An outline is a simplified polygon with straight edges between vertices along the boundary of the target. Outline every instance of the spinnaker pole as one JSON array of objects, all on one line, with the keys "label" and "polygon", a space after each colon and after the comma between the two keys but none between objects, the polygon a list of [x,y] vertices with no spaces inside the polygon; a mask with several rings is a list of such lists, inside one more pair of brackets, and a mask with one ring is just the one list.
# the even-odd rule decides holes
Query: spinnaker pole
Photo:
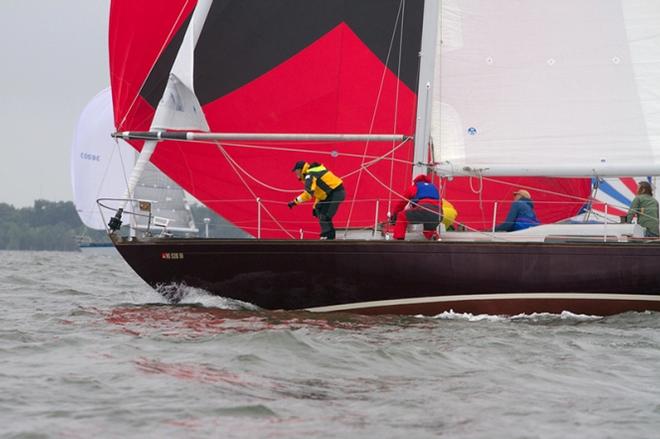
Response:
[{"label": "spinnaker pole", "polygon": [[284,133],[215,133],[185,132],[151,131],[144,132],[130,131],[113,133],[112,136],[126,140],[147,140],[147,143],[163,141],[163,140],[196,141],[202,142],[207,141],[304,141],[327,142],[358,142],[362,141],[379,142],[403,142],[409,140],[411,137],[401,134],[328,134]]}]

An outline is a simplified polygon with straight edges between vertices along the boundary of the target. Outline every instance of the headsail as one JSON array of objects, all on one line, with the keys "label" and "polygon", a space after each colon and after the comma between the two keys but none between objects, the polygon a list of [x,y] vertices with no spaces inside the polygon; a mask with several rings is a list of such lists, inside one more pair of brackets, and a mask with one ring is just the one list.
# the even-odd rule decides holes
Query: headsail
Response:
[{"label": "headsail", "polygon": [[133,149],[123,140],[113,140],[107,133],[113,129],[113,117],[110,88],[106,88],[94,97],[81,112],[74,135],[71,153],[71,177],[75,206],[82,221],[87,227],[98,230],[105,230],[105,222],[100,213],[95,201],[100,197],[115,198],[121,197],[126,186],[126,174],[133,168],[135,154]]},{"label": "headsail", "polygon": [[[418,63],[424,2],[420,0],[305,0],[278,2],[251,0],[213,2],[195,50],[194,87],[211,131],[255,133],[401,133],[410,135],[414,132]],[[263,236],[297,236],[301,224],[317,229],[308,210],[288,211],[285,203],[301,189],[289,171],[293,163],[300,160],[321,162],[344,178],[351,200],[340,210],[335,223],[366,227],[373,225],[378,200],[381,214],[387,211],[389,202],[410,183],[412,152],[411,142],[286,143],[200,143],[161,142],[151,161],[209,207],[253,235],[260,226]],[[191,2],[134,2],[114,0],[111,7],[110,50],[113,84],[120,84],[115,97],[117,130],[147,131],[163,91],[192,10]],[[164,16],[152,32],[142,31],[140,18],[147,3]]]}]

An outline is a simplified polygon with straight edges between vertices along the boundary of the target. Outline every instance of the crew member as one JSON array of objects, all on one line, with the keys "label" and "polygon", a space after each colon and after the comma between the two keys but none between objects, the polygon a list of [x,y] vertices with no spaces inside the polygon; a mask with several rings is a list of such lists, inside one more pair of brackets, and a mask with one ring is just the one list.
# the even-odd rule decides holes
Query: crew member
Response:
[{"label": "crew member", "polygon": [[534,211],[534,206],[529,192],[523,189],[519,189],[513,193],[514,199],[505,221],[495,227],[495,231],[505,231],[509,232],[526,229],[540,224]]},{"label": "crew member", "polygon": [[321,230],[320,239],[334,240],[336,234],[332,219],[336,213],[340,204],[345,198],[345,192],[342,180],[321,164],[317,163],[308,163],[304,161],[297,161],[292,170],[296,174],[297,178],[304,183],[304,191],[297,197],[288,203],[288,207],[292,208],[297,205],[314,198],[313,215],[317,217],[319,221]]},{"label": "crew member", "polygon": [[458,215],[456,208],[450,202],[443,198],[442,201],[442,222],[445,226],[445,230],[455,230],[454,226],[453,226],[456,219]]},{"label": "crew member", "polygon": [[637,216],[637,221],[639,225],[645,228],[645,237],[659,237],[658,202],[653,196],[652,186],[649,182],[643,181],[638,184],[637,194],[634,198],[627,213],[627,222],[631,222],[634,216]]},{"label": "crew member", "polygon": [[[412,185],[403,194],[405,198],[400,201],[394,206],[391,220],[395,222],[393,233],[393,239],[404,240],[408,223],[417,224],[422,223],[424,237],[430,240],[439,238],[437,230],[440,220],[440,197],[438,188],[432,182],[431,178],[426,175],[418,175],[414,180]],[[411,204],[411,208],[405,209],[409,202]]]}]

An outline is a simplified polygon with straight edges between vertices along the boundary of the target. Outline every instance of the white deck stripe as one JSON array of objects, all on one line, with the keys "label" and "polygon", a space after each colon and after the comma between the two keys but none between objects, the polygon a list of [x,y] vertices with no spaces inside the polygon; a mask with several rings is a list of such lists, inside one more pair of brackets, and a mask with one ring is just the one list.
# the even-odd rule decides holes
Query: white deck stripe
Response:
[{"label": "white deck stripe", "polygon": [[467,301],[494,300],[517,300],[542,299],[565,300],[617,300],[640,301],[655,301],[660,302],[660,294],[653,294],[645,295],[641,294],[591,293],[522,293],[496,294],[483,294],[421,297],[417,298],[388,300],[364,302],[359,302],[348,304],[308,308],[305,310],[315,312],[325,312],[342,311],[366,308],[399,306],[404,305],[444,302]]}]

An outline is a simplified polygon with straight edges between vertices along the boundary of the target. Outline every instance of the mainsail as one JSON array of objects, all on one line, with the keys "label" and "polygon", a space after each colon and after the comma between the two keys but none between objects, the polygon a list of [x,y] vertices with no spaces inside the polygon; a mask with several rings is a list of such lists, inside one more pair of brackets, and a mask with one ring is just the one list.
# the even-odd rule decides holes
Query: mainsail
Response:
[{"label": "mainsail", "polygon": [[651,1],[613,0],[529,0],[522,2],[495,2],[487,0],[445,0],[441,19],[442,41],[438,46],[434,99],[433,136],[436,141],[436,160],[443,162],[442,171],[462,175],[479,171],[486,175],[656,175],[660,169],[660,99],[657,74],[660,68],[660,2]]},{"label": "mainsail", "polygon": [[[447,185],[447,198],[455,200],[474,200],[473,189],[484,187],[478,198],[499,201],[499,219],[505,214],[514,187],[527,187],[533,193],[540,219],[545,223],[568,217],[589,193],[589,180],[537,179],[529,176],[550,176],[657,175],[660,170],[660,94],[658,90],[657,73],[660,69],[660,3],[618,0],[494,2],[487,0],[443,0],[439,23],[440,29],[437,49],[433,104],[432,133],[439,172],[447,175],[500,176],[528,176],[511,179],[475,178],[470,182],[458,178]],[[463,222],[484,230],[493,220],[493,204],[456,201]]]}]

